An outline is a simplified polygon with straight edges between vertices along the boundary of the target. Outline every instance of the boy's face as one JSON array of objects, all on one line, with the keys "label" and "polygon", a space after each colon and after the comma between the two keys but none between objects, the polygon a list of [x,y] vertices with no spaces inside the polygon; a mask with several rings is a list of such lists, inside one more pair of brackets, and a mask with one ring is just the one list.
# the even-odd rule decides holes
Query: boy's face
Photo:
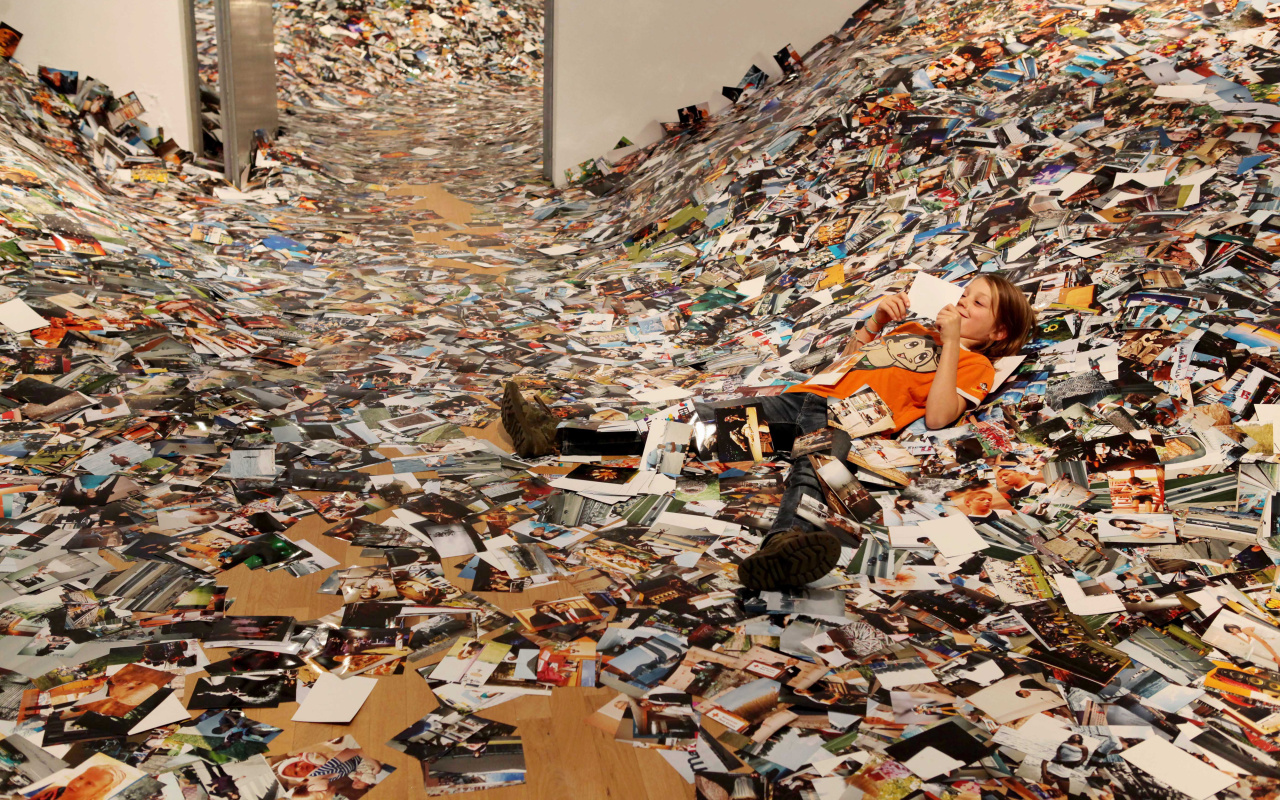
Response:
[{"label": "boy's face", "polygon": [[961,317],[961,328],[960,335],[962,339],[985,343],[1004,336],[998,329],[995,316],[995,297],[987,280],[975,279],[965,288],[960,301],[955,305]]}]

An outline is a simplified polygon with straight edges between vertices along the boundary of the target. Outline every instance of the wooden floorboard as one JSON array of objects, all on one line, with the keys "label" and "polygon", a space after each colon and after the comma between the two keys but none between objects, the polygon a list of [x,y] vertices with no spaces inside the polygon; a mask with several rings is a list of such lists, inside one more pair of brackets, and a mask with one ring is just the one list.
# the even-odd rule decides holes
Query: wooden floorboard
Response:
[{"label": "wooden floorboard", "polygon": [[[468,793],[464,796],[498,800],[540,800],[552,798],[642,800],[676,800],[693,797],[693,790],[658,752],[615,742],[612,737],[586,723],[586,717],[617,694],[609,689],[557,688],[551,696],[527,696],[481,711],[481,716],[517,726],[524,743],[528,773],[526,785]],[[403,675],[383,676],[360,712],[349,726],[290,722],[298,704],[288,702],[275,709],[247,709],[247,715],[285,730],[271,744],[272,755],[346,734],[353,735],[371,756],[395,767],[396,772],[365,796],[377,800],[425,797],[419,761],[385,746],[391,737],[438,706],[424,680],[409,667]],[[284,572],[253,571],[241,566],[219,576],[235,600],[228,612],[237,615],[290,615],[300,620],[314,619],[341,608],[340,596],[316,593],[330,570],[296,579]],[[361,549],[322,534],[330,525],[314,514],[300,521],[286,534],[290,539],[308,539],[345,566],[380,563],[374,559],[360,559]],[[527,607],[534,601],[574,594],[567,581],[521,594],[487,593],[480,595],[506,610]],[[468,432],[510,446],[499,424]],[[455,576],[457,559],[445,563],[448,576]],[[217,661],[226,651],[209,649],[209,657]],[[389,465],[367,469],[372,473],[389,472]],[[187,699],[196,680],[187,680]],[[379,520],[391,514],[383,512],[369,519]],[[457,581],[462,588],[469,588],[468,581]]]}]

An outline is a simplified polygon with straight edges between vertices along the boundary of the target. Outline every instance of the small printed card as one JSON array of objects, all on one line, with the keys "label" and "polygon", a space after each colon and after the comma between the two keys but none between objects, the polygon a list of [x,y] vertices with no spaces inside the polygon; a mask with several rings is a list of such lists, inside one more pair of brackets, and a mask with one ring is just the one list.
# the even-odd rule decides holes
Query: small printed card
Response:
[{"label": "small printed card", "polygon": [[894,429],[895,425],[891,411],[885,402],[869,387],[865,387],[846,398],[830,399],[828,407],[828,421],[831,426],[843,430],[852,437],[856,438]]}]

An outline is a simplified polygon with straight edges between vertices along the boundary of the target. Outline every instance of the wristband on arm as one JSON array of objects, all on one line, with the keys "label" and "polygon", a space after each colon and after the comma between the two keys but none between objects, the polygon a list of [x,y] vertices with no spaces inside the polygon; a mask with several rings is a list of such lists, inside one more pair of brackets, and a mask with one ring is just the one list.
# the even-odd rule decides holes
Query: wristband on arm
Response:
[{"label": "wristband on arm", "polygon": [[[869,323],[868,323],[856,331],[853,337],[853,341],[863,344],[873,341],[878,333],[878,330],[872,330]],[[864,332],[869,334],[868,338],[864,341],[862,335]]]}]

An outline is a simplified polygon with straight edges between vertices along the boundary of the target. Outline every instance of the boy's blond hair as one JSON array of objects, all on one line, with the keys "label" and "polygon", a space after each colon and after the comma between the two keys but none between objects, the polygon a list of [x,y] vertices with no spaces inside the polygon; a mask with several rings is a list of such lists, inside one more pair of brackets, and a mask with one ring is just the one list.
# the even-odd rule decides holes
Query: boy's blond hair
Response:
[{"label": "boy's blond hair", "polygon": [[986,281],[991,290],[993,301],[993,313],[996,323],[996,330],[1002,332],[1004,336],[972,349],[992,359],[1018,354],[1030,337],[1036,318],[1036,314],[1024,292],[1007,278],[997,274],[982,274],[975,278]]}]

